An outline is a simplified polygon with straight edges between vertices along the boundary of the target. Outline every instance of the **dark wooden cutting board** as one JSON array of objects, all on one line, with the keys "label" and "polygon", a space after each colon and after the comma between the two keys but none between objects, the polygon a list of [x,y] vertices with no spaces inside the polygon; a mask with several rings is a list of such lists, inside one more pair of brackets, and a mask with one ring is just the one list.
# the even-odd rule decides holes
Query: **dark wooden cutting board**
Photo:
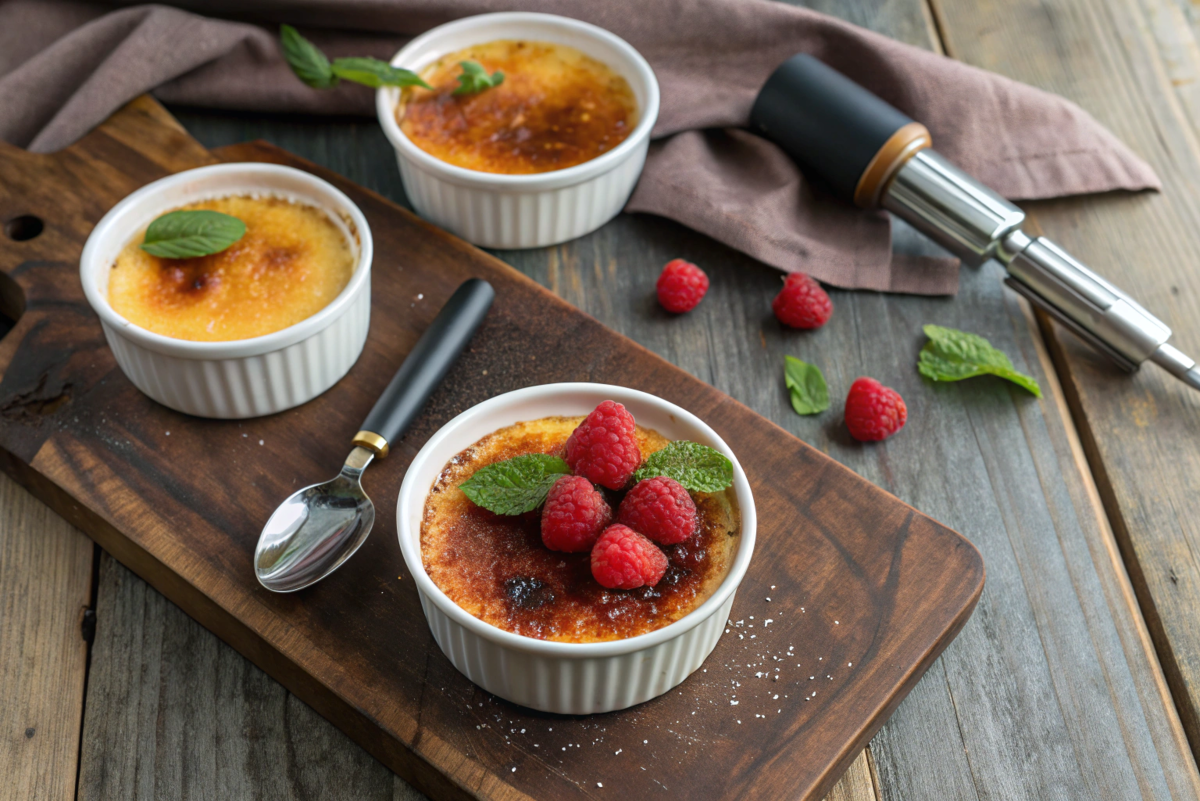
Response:
[{"label": "dark wooden cutting board", "polygon": [[[386,200],[269,145],[254,143],[208,153],[151,100],[141,98],[64,152],[39,156],[0,144],[0,214],[7,236],[0,251],[0,311],[18,322],[0,342],[0,457],[6,470],[182,608],[297,694],[402,776],[435,798],[820,798],[964,624],[980,595],[985,569],[973,545],[731,399],[605,327],[494,258],[414,217]],[[636,387],[679,404],[708,421],[736,452],[750,479],[759,514],[758,550],[734,605],[732,623],[703,669],[666,696],[624,712],[577,718],[534,713],[485,694],[458,674],[435,646],[395,539],[395,500],[406,465],[426,439],[456,413],[503,391],[555,381],[596,381]],[[137,391],[116,366],[78,280],[78,258],[90,229],[119,198],[162,175],[219,160],[274,161],[310,170],[343,188],[367,214],[376,243],[371,331],[362,358],[340,384],[305,406],[267,418],[236,422],[193,419],[157,405]],[[255,582],[250,559],[263,521],[293,489],[332,476],[374,400],[449,294],[466,276],[485,276],[498,296],[481,331],[393,454],[370,468],[363,484],[379,508],[375,532],[356,556],[326,581],[295,595],[271,595]]]}]

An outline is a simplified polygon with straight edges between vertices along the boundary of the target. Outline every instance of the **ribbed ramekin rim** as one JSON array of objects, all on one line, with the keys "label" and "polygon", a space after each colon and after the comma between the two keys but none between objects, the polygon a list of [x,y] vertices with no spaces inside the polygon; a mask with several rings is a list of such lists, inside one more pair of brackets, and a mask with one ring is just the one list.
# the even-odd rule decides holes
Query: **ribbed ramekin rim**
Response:
[{"label": "ribbed ramekin rim", "polygon": [[[757,517],[750,485],[744,471],[732,450],[716,432],[697,416],[677,405],[640,390],[614,385],[585,382],[566,382],[521,388],[493,397],[462,412],[435,432],[413,459],[403,480],[397,502],[397,534],[403,557],[420,593],[430,598],[442,613],[473,634],[509,649],[550,657],[589,659],[621,656],[652,648],[685,635],[720,610],[721,606],[740,586],[752,557],[756,539]],[[663,628],[630,638],[594,643],[568,643],[540,640],[506,631],[483,621],[458,607],[425,572],[418,537],[405,537],[412,503],[424,504],[428,489],[415,486],[417,469],[457,428],[476,417],[493,413],[505,406],[531,398],[578,391],[596,392],[619,402],[626,398],[657,406],[704,433],[710,440],[709,444],[727,456],[733,464],[735,494],[738,500],[741,523],[738,551],[728,574],[712,595],[693,611]]]},{"label": "ribbed ramekin rim", "polygon": [[569,168],[542,173],[514,175],[481,172],[449,164],[420,149],[402,131],[393,113],[401,91],[394,87],[379,87],[376,94],[377,115],[384,133],[398,153],[419,168],[442,179],[462,186],[488,189],[533,191],[557,189],[578,184],[612,170],[632,156],[639,143],[649,138],[659,113],[660,91],[655,74],[646,59],[631,45],[619,36],[596,25],[560,15],[532,12],[495,12],[462,18],[434,28],[415,38],[393,56],[390,64],[418,71],[426,64],[409,65],[404,63],[412,53],[447,35],[476,28],[485,30],[500,23],[527,22],[533,25],[549,25],[571,29],[607,43],[618,51],[638,75],[646,90],[646,109],[639,109],[639,121],[630,135],[615,148],[595,158]]},{"label": "ribbed ramekin rim", "polygon": [[[327,181],[306,171],[284,165],[259,162],[235,162],[203,166],[166,176],[136,190],[114,205],[94,227],[86,242],[80,258],[80,278],[88,303],[114,333],[144,348],[167,356],[193,360],[214,360],[242,358],[275,352],[309,338],[323,330],[350,310],[353,298],[365,285],[369,286],[373,255],[373,240],[369,225],[361,210],[347,195]],[[259,337],[237,340],[206,342],[177,339],[152,332],[133,323],[116,312],[98,286],[95,272],[105,266],[96,264],[101,243],[122,221],[122,216],[134,204],[177,183],[227,174],[231,179],[247,175],[286,175],[328,193],[339,207],[325,211],[345,214],[354,226],[358,239],[358,256],[353,275],[345,288],[325,307],[313,315],[291,326]],[[125,241],[136,233],[131,229],[120,232]],[[272,188],[264,184],[264,192],[270,192]]]}]

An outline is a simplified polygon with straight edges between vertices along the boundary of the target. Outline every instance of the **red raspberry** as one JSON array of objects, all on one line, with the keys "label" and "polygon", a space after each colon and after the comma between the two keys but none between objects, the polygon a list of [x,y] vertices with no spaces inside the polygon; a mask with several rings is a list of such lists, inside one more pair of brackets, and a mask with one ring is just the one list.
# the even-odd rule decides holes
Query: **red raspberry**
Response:
[{"label": "red raspberry", "polygon": [[667,557],[655,544],[642,535],[623,525],[617,524],[607,528],[602,534],[591,552],[591,568],[594,578],[603,586],[610,589],[634,589],[647,585],[654,586],[663,576],[668,566]]},{"label": "red raspberry", "polygon": [[575,474],[583,476],[595,483],[613,490],[623,488],[642,461],[636,438],[634,418],[623,405],[607,399],[595,408],[568,438],[565,448],[565,459]]},{"label": "red raspberry", "polygon": [[870,378],[860,376],[851,386],[845,404],[845,421],[852,436],[859,441],[879,441],[895,433],[906,424],[907,408],[901,396],[895,391]]},{"label": "red raspberry", "polygon": [[634,529],[660,545],[673,545],[689,539],[696,532],[697,518],[697,509],[687,489],[670,477],[661,476],[643,480],[634,486],[626,495],[619,508],[618,521],[622,524]]},{"label": "red raspberry", "polygon": [[657,296],[660,303],[668,312],[679,314],[691,311],[701,302],[709,287],[709,280],[706,274],[697,266],[682,259],[674,259],[666,264],[656,283]]},{"label": "red raspberry", "polygon": [[541,522],[541,534],[544,545],[551,550],[567,552],[579,552],[591,550],[602,531],[612,522],[612,512],[602,495],[586,478],[578,476],[563,476],[552,486],[542,511]]},{"label": "red raspberry", "polygon": [[772,308],[777,319],[786,326],[802,329],[814,329],[823,326],[831,316],[832,306],[830,298],[817,281],[802,273],[790,273],[786,278],[783,288],[773,301]]}]

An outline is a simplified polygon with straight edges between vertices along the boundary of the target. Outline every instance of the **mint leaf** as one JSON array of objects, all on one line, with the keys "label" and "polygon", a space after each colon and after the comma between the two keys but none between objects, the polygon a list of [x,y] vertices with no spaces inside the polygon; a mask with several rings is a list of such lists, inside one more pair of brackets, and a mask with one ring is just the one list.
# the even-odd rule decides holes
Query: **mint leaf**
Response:
[{"label": "mint leaf", "polygon": [[457,77],[460,85],[452,94],[457,95],[473,94],[500,85],[504,79],[504,74],[500,71],[496,71],[489,76],[485,69],[477,62],[468,60],[460,62],[462,73]]},{"label": "mint leaf", "polygon": [[460,489],[475,504],[500,515],[517,515],[534,510],[543,504],[551,487],[561,476],[571,473],[564,459],[546,454],[529,454],[494,463],[479,469],[468,479],[460,485]]},{"label": "mint leaf", "polygon": [[163,215],[154,220],[147,229],[141,248],[152,255],[169,259],[192,258],[221,252],[242,238],[246,231],[246,226],[241,220],[233,216],[210,210],[178,210]]},{"label": "mint leaf", "polygon": [[301,36],[294,27],[285,24],[280,27],[281,46],[286,60],[293,71],[306,85],[319,89],[331,88],[339,82],[326,56],[313,43]]},{"label": "mint leaf", "polygon": [[927,325],[922,328],[929,339],[920,354],[918,368],[921,374],[935,381],[957,381],[981,375],[994,375],[1017,384],[1039,398],[1043,395],[1035,379],[1016,371],[1008,357],[1001,351],[993,347],[987,339],[971,333],[933,325]]},{"label": "mint leaf", "polygon": [[369,57],[348,57],[335,59],[332,63],[331,72],[338,77],[374,88],[382,86],[395,86],[399,87],[418,86],[428,89],[432,88],[414,72],[406,69],[395,67],[381,60]]},{"label": "mint leaf", "polygon": [[674,441],[648,457],[633,475],[634,482],[658,476],[667,476],[677,481],[687,489],[694,492],[705,493],[719,492],[732,484],[733,470],[731,461],[715,449],[691,441]]},{"label": "mint leaf", "polygon": [[785,383],[789,391],[792,407],[798,415],[812,415],[826,410],[830,404],[827,385],[819,367],[790,356],[785,356]]}]

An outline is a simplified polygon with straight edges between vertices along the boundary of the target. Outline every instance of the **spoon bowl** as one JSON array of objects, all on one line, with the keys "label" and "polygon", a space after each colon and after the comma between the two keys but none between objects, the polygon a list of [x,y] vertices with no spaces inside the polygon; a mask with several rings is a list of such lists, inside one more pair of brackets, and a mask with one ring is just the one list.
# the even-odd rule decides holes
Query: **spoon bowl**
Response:
[{"label": "spoon bowl", "polygon": [[309,486],[294,493],[279,506],[264,526],[254,557],[256,577],[265,588],[277,592],[292,592],[313,584],[335,570],[359,548],[369,535],[375,519],[375,508],[361,486],[360,475],[375,455],[364,447],[355,447],[338,476],[326,482]]}]

